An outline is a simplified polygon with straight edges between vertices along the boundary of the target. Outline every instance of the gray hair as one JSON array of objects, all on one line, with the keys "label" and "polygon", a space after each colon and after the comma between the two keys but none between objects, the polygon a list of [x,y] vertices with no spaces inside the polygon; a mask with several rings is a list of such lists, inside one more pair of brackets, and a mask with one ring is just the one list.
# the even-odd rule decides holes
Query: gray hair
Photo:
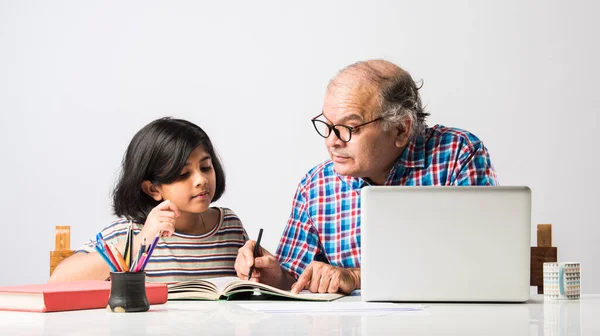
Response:
[{"label": "gray hair", "polygon": [[425,119],[430,114],[425,112],[420,99],[418,91],[422,86],[423,82],[421,79],[418,87],[416,82],[411,79],[410,74],[406,73],[393,79],[390,84],[379,88],[381,113],[384,130],[388,130],[405,118],[410,118],[412,122],[409,137],[420,135],[426,130],[427,126]]},{"label": "gray hair", "polygon": [[422,105],[418,90],[422,87],[423,81],[415,82],[408,72],[389,62],[380,60],[358,62],[347,67],[340,71],[340,74],[350,71],[357,73],[365,80],[376,86],[379,97],[379,106],[381,113],[383,129],[387,131],[396,125],[402,120],[408,118],[412,121],[410,130],[404,130],[409,132],[409,137],[420,135],[424,132],[427,127],[425,119],[430,115],[424,109]]}]

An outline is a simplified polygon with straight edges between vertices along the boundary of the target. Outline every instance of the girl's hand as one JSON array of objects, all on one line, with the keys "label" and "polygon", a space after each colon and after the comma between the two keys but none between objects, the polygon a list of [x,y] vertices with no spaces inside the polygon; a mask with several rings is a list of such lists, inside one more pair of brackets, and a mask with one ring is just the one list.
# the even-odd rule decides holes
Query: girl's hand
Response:
[{"label": "girl's hand", "polygon": [[143,228],[140,233],[141,237],[146,237],[147,241],[151,242],[158,233],[162,230],[162,237],[171,236],[174,232],[174,226],[176,218],[180,215],[179,211],[176,205],[168,200],[165,200],[150,211]]}]

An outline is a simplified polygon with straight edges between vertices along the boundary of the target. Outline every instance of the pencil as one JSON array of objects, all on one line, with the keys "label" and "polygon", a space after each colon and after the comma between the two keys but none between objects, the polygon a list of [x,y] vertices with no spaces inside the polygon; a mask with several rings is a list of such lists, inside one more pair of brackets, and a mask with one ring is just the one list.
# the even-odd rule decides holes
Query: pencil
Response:
[{"label": "pencil", "polygon": [[103,250],[116,268],[118,272],[122,272],[123,270],[116,257],[114,256],[112,251],[108,246],[101,236],[100,237],[100,246],[101,244]]},{"label": "pencil", "polygon": [[143,267],[145,262],[148,257],[149,256],[145,253],[143,253],[138,262],[134,271],[134,272],[138,272],[142,271],[142,267]]},{"label": "pencil", "polygon": [[130,228],[131,233],[129,238],[130,252],[129,250],[130,265],[129,263],[130,267],[132,262],[133,264],[134,258],[135,256],[133,255],[134,249],[134,235],[135,237],[134,230],[134,225],[133,221],[131,221]]},{"label": "pencil", "polygon": [[[262,227],[259,231],[258,238],[255,245],[253,253],[253,257],[255,258],[259,256],[260,248],[260,243],[262,236],[263,231]],[[250,268],[248,276],[248,280],[250,280],[254,269],[254,262],[253,264]]]},{"label": "pencil", "polygon": [[133,250],[133,246],[131,246],[132,226],[132,222],[131,220],[128,226],[125,245],[124,252],[123,254],[125,263],[127,267],[130,267],[132,262],[131,253],[132,248]]},{"label": "pencil", "polygon": [[122,269],[123,272],[129,272],[129,268],[126,264],[124,259],[122,255],[114,245],[109,245],[108,247],[110,248]]}]

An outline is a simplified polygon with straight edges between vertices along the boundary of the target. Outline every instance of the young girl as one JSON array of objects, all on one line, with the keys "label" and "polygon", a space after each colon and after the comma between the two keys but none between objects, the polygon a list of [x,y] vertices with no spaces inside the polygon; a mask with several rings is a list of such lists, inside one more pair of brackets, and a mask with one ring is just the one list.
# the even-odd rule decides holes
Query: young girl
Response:
[{"label": "young girl", "polygon": [[[145,268],[148,281],[171,283],[205,277],[236,276],[234,265],[239,247],[243,246],[248,237],[238,217],[228,208],[209,207],[211,203],[218,200],[225,190],[225,173],[208,136],[199,126],[184,120],[163,118],[152,122],[140,130],[133,138],[126,151],[122,165],[122,173],[113,194],[113,206],[115,214],[122,218],[107,226],[101,233],[108,244],[112,244],[123,254],[130,221],[134,222],[133,256],[137,255],[141,243],[150,244],[158,233],[163,232]],[[90,279],[108,279],[110,270],[90,242],[78,249],[74,255],[61,262],[50,277],[50,282],[55,282]]]}]

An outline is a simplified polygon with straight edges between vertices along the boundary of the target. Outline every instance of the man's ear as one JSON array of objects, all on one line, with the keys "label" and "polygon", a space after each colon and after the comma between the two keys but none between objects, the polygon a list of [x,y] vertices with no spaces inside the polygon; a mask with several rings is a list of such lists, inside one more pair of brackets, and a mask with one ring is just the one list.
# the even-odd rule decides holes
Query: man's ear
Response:
[{"label": "man's ear", "polygon": [[157,201],[162,201],[163,199],[162,194],[159,189],[148,180],[144,180],[141,185],[142,190],[148,195]]},{"label": "man's ear", "polygon": [[409,139],[410,139],[412,124],[412,120],[409,118],[403,118],[397,126],[397,132],[395,142],[396,147],[399,148],[404,148],[407,144]]}]

